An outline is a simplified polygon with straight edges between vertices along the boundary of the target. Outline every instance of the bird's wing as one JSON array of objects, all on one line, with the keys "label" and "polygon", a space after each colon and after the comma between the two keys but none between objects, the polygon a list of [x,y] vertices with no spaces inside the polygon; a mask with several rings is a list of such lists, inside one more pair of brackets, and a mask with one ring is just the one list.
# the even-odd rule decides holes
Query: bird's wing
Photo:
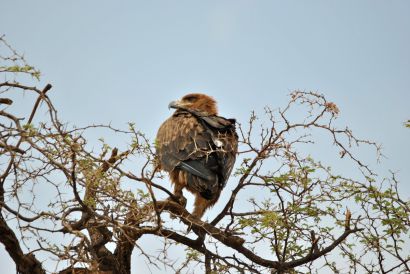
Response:
[{"label": "bird's wing", "polygon": [[[223,188],[232,170],[235,161],[237,150],[237,136],[235,132],[234,125],[230,124],[231,130],[223,130],[222,126],[218,126],[219,130],[206,125],[198,118],[188,113],[181,115],[175,115],[171,117],[162,124],[157,134],[156,143],[157,154],[162,169],[171,172],[176,168],[188,172],[188,185],[193,189],[201,193],[203,197],[211,199],[219,191]],[[206,123],[221,124],[220,117],[214,116],[217,118],[209,117]],[[225,119],[224,122],[229,120]]]},{"label": "bird's wing", "polygon": [[[210,135],[198,121],[196,118],[188,114],[184,115],[173,116],[166,120],[161,126],[157,134],[156,143],[157,154],[162,168],[167,171],[172,171],[183,162],[190,160],[196,160],[205,157],[212,149],[212,139]],[[192,166],[190,172],[194,173],[196,169],[199,170],[199,166]]]},{"label": "bird's wing", "polygon": [[222,178],[220,181],[220,187],[223,188],[231,173],[235,162],[238,149],[238,137],[236,133],[235,127],[236,119],[227,119],[223,117],[219,116],[204,116],[198,118],[202,119],[207,125],[207,130],[211,132],[212,139],[214,144],[218,148],[216,154],[217,154],[218,166],[220,167],[219,171]]}]

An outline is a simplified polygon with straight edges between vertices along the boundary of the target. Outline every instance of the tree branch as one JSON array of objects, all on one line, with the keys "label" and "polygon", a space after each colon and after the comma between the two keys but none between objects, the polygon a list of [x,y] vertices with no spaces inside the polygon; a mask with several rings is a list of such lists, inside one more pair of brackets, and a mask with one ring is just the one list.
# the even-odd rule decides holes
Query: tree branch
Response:
[{"label": "tree branch", "polygon": [[15,263],[17,268],[17,272],[24,274],[44,274],[46,273],[42,267],[41,263],[37,260],[33,254],[24,254],[20,247],[20,243],[13,231],[9,227],[1,214],[0,215],[0,242],[4,245],[6,250]]}]

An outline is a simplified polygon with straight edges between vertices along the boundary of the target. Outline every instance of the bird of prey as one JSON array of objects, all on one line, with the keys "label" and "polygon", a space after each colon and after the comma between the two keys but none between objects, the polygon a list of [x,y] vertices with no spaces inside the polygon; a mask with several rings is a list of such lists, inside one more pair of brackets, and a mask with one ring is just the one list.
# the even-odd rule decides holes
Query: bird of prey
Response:
[{"label": "bird of prey", "polygon": [[174,186],[174,194],[184,207],[186,203],[182,190],[185,188],[196,196],[192,215],[200,219],[206,210],[215,204],[231,173],[235,162],[238,146],[238,138],[235,128],[235,119],[228,119],[218,115],[216,101],[208,95],[196,93],[185,95],[181,100],[170,102],[169,107],[176,110],[160,127],[156,137],[156,149],[159,167],[169,173],[171,181]]}]

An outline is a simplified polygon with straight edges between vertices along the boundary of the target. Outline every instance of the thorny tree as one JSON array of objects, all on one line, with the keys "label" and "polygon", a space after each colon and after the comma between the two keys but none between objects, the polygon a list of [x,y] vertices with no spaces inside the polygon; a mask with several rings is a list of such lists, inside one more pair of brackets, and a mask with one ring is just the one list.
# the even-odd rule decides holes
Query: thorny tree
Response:
[{"label": "thorny tree", "polygon": [[[132,125],[126,130],[115,129],[108,125],[92,125],[80,128],[61,123],[51,99],[51,85],[39,88],[21,84],[21,80],[28,82],[30,77],[39,78],[40,74],[0,37],[1,57],[0,71],[4,80],[0,85],[0,166],[0,241],[16,265],[18,273],[130,273],[131,267],[138,272],[139,266],[131,262],[132,251],[142,253],[152,267],[167,268],[168,272],[191,273],[200,269],[206,273],[410,273],[408,248],[409,202],[400,199],[394,174],[388,179],[380,180],[368,166],[361,162],[354,149],[359,146],[371,146],[379,153],[376,143],[357,139],[349,129],[335,127],[335,119],[339,112],[335,104],[327,101],[323,95],[298,91],[291,93],[289,104],[282,109],[276,110],[266,109],[265,122],[252,113],[249,122],[238,127],[241,144],[235,175],[231,177],[223,205],[214,219],[207,222],[193,218],[188,211],[172,200],[167,177],[156,170],[154,141],[147,138]],[[331,169],[302,152],[302,147],[313,146],[314,132],[329,137],[345,162],[349,162],[360,171],[360,179],[354,179],[333,173]],[[102,142],[100,146],[86,137],[88,132],[101,129],[128,137],[127,147],[120,150]],[[147,253],[139,241],[145,234],[161,239],[164,247],[160,254]],[[22,101],[33,99],[33,106],[21,113],[14,107]],[[167,251],[182,246],[186,258],[172,258]],[[307,110],[302,120],[291,113],[296,109],[298,113]]]}]

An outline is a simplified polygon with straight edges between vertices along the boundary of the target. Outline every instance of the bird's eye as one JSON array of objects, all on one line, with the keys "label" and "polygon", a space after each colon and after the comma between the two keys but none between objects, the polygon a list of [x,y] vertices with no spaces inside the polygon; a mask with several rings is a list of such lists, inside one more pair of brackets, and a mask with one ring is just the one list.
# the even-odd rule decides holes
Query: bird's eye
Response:
[{"label": "bird's eye", "polygon": [[195,96],[185,96],[183,99],[184,101],[193,102],[197,100],[197,97]]}]

